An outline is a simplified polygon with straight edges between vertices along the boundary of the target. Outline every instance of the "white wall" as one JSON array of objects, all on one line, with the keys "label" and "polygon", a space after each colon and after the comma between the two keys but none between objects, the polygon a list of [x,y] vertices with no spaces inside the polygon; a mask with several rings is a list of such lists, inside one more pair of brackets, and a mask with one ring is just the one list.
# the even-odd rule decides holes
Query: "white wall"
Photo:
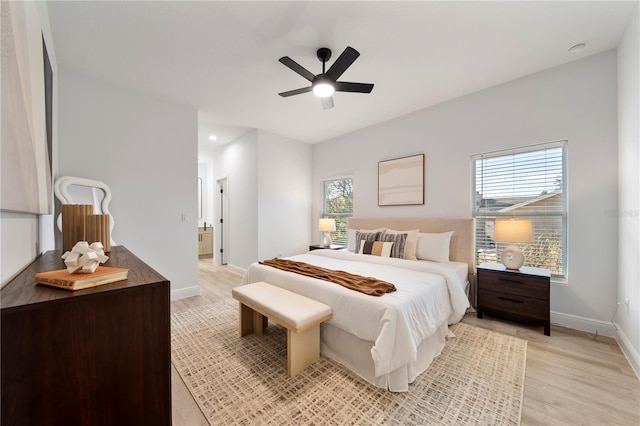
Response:
[{"label": "white wall", "polygon": [[[59,159],[59,175],[80,176],[105,182],[111,189],[113,198],[110,207],[115,223],[113,238],[118,245],[123,245],[171,281],[172,299],[199,294],[197,260],[197,111],[65,70],[60,70]],[[182,222],[183,212],[189,216],[189,222]]]},{"label": "white wall", "polygon": [[[226,177],[228,182],[228,213],[225,220],[228,224],[228,241],[224,249],[228,264],[244,270],[252,263],[263,259],[296,254],[308,251],[311,215],[311,147],[306,144],[261,130],[254,130],[215,150],[213,156],[215,181]],[[214,242],[215,263],[220,264],[219,248],[221,232],[215,231],[217,235]],[[220,200],[216,197],[214,204],[215,223],[219,224]]]},{"label": "white wall", "polygon": [[[37,257],[41,253],[55,248],[53,215],[40,215],[0,212],[0,284],[4,285]],[[53,145],[52,173],[55,177],[57,172],[58,120],[58,69],[55,50],[49,22],[48,10],[46,2],[24,2],[22,5],[29,20],[39,27],[35,31],[41,31],[46,44],[53,73],[53,127],[52,131]],[[36,72],[43,72],[39,68]]]},{"label": "white wall", "polygon": [[[214,151],[214,182],[223,178],[227,178],[228,213],[225,219],[228,229],[224,252],[225,263],[244,269],[253,262],[257,261],[258,245],[258,222],[257,217],[258,195],[258,131],[254,130],[219,148]],[[219,254],[221,233],[218,226],[214,231],[214,260],[219,265],[222,258]],[[219,225],[220,213],[220,201],[217,197],[214,201],[214,222]]]},{"label": "white wall", "polygon": [[258,144],[259,161],[258,166],[258,260],[262,260],[279,256],[287,256],[307,252],[309,244],[313,242],[307,239],[311,228],[311,178],[312,150],[310,145],[260,130]]},{"label": "white wall", "polygon": [[[640,107],[640,87],[638,81],[640,73],[639,57],[640,45],[639,21],[640,9],[637,5],[618,49],[618,91],[619,175],[620,182],[618,212],[619,216],[618,245],[619,259],[618,302],[622,303],[619,307],[616,317],[620,344],[640,377],[640,247],[640,203],[639,199],[640,193],[640,134],[639,129]],[[629,299],[629,308],[623,303]]]},{"label": "white wall", "polygon": [[[552,322],[612,335],[611,317],[616,304],[617,260],[617,219],[605,213],[617,207],[616,51],[612,50],[500,85],[315,145],[313,149],[313,182],[314,221],[319,217],[321,196],[319,181],[326,178],[353,174],[354,180],[354,216],[438,216],[471,217],[470,155],[478,153],[564,139],[568,140],[568,192],[569,199],[568,284],[552,284],[551,295]],[[426,153],[426,200],[423,206],[377,207],[377,165],[379,161],[420,153]]]}]

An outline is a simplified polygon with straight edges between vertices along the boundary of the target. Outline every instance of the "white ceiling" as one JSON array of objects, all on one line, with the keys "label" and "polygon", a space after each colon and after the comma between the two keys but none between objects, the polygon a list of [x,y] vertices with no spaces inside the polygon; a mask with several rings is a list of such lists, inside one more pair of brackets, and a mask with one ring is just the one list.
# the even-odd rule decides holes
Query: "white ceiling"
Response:
[{"label": "white ceiling", "polygon": [[[389,2],[301,2],[143,1],[139,2],[53,1],[48,6],[58,66],[199,109],[200,145],[212,144],[206,137],[212,132],[218,136],[217,144],[226,143],[255,127],[308,143],[316,143],[482,89],[615,47],[621,36],[637,1],[617,2],[611,1],[461,2],[445,1]],[[328,47],[333,50],[332,63],[349,44],[362,54],[339,80],[376,84],[371,94],[335,93],[335,108],[323,111],[319,99],[310,93],[282,99],[277,93],[310,85],[307,81],[277,61],[285,54],[314,73],[321,73],[321,64],[316,57],[317,47]],[[579,42],[587,42],[587,48],[579,54],[569,54],[566,49]]]}]

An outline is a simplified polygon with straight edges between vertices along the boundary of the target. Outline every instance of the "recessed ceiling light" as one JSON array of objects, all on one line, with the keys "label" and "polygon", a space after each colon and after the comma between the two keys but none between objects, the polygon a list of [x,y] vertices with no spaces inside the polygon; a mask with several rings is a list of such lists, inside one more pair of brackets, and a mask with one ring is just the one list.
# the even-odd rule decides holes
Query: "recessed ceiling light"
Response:
[{"label": "recessed ceiling light", "polygon": [[209,136],[209,140],[210,140],[214,141],[218,139],[217,138],[216,136],[212,134],[212,135]]},{"label": "recessed ceiling light", "polygon": [[568,52],[572,54],[576,54],[582,52],[586,47],[587,42],[581,42],[571,46],[568,50]]}]

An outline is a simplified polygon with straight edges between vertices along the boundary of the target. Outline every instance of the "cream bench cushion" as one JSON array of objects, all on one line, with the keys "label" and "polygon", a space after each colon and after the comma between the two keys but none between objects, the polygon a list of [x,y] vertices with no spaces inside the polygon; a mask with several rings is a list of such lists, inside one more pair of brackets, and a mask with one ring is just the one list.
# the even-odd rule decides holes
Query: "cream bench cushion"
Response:
[{"label": "cream bench cushion", "polygon": [[320,337],[319,331],[320,323],[329,319],[332,314],[331,307],[303,296],[265,282],[257,282],[237,287],[232,289],[232,296],[240,302],[239,329],[241,337],[251,333],[262,335],[262,331],[267,325],[266,318],[270,318],[287,329],[287,336],[288,348],[287,355],[288,373],[291,377],[319,359]]}]

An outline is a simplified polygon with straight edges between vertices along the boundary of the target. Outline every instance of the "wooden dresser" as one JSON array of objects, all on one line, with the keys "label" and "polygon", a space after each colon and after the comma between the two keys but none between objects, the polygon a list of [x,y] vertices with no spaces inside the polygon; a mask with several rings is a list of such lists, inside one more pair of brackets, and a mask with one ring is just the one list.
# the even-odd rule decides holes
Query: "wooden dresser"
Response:
[{"label": "wooden dresser", "polygon": [[482,263],[477,269],[477,317],[482,318],[484,312],[518,321],[543,325],[545,335],[550,335],[550,271],[546,269],[523,267],[518,270],[508,270],[501,264]]},{"label": "wooden dresser", "polygon": [[34,284],[34,274],[38,272],[65,268],[59,251],[51,251],[42,255],[1,290],[1,424],[9,425],[171,425],[170,308],[170,286],[167,280],[122,246],[114,246],[109,254],[110,258],[105,265],[129,269],[128,280],[76,291],[71,291]]}]

